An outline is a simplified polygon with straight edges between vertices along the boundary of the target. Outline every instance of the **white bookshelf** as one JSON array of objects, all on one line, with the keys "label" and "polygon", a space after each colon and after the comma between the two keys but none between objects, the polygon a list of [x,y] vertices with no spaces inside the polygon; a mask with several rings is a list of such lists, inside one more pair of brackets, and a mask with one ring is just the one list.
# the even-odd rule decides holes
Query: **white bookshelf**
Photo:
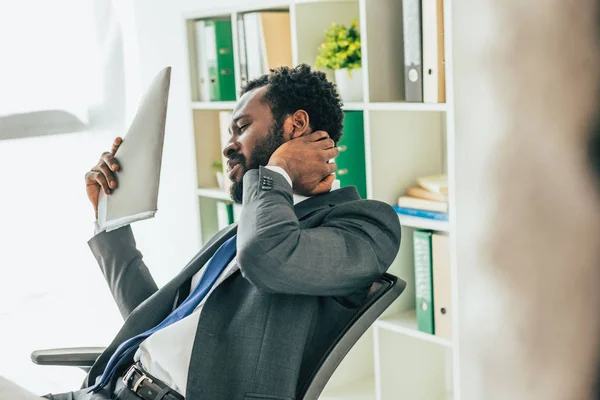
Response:
[{"label": "white bookshelf", "polygon": [[[455,144],[452,69],[451,0],[444,0],[446,79],[446,104],[412,103],[403,101],[403,66],[396,61],[402,58],[401,0],[256,0],[234,8],[212,8],[208,5],[184,16],[184,23],[200,18],[225,17],[235,22],[239,13],[271,9],[287,9],[290,13],[292,59],[294,64],[303,63],[314,65],[317,47],[322,42],[324,31],[334,22],[347,24],[358,18],[362,45],[363,100],[345,103],[344,110],[362,111],[364,116],[365,152],[368,197],[393,204],[419,176],[448,173],[450,185],[450,222],[397,215],[403,227],[403,237],[400,253],[388,271],[408,282],[405,291],[357,344],[339,366],[322,395],[320,400],[348,400],[443,399],[458,398],[457,332],[455,327],[452,340],[420,332],[416,325],[412,234],[415,228],[450,233],[453,304],[456,304],[456,241],[453,234],[456,224],[454,198],[454,152]],[[198,187],[197,196],[200,212],[203,242],[215,232],[214,209],[215,202],[229,200],[228,194],[219,189],[211,167],[212,161],[220,157],[218,112],[235,108],[235,101],[215,102],[190,102],[196,145]],[[234,50],[236,85],[240,85],[238,56]],[[237,26],[233,23],[234,49],[237,49]],[[333,73],[325,71],[332,81]]]}]

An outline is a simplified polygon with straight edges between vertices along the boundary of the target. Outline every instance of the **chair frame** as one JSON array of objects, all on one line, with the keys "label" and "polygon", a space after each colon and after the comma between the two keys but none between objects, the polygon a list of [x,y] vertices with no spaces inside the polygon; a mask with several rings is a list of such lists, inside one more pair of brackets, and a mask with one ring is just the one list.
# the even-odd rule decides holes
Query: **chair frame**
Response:
[{"label": "chair frame", "polygon": [[[347,354],[359,339],[385,310],[399,297],[406,287],[406,282],[386,272],[374,285],[382,285],[368,299],[338,335],[335,340],[325,353],[298,394],[298,399],[309,400],[317,400],[336,369]],[[36,350],[31,354],[31,358],[34,363],[39,365],[72,366],[78,367],[88,372],[96,360],[105,348],[101,347],[79,347],[71,348]]]}]

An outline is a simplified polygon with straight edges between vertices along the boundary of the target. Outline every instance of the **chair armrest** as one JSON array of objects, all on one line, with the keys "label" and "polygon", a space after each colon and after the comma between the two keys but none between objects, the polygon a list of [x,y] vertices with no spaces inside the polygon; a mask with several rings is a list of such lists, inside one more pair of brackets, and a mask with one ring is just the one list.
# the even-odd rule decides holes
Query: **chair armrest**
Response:
[{"label": "chair armrest", "polygon": [[65,348],[36,350],[31,355],[31,359],[35,364],[42,365],[67,366],[72,366],[84,368],[92,366],[96,360],[105,349],[104,347],[77,347],[73,348]]}]

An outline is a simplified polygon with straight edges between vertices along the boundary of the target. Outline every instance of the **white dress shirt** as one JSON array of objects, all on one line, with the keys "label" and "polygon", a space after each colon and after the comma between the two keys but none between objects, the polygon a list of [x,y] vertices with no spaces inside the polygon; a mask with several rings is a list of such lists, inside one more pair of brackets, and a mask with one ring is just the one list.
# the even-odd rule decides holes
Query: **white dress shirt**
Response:
[{"label": "white dress shirt", "polygon": [[[134,357],[135,362],[139,361],[147,372],[159,379],[181,394],[185,397],[189,367],[195,335],[203,305],[216,287],[239,269],[235,257],[222,272],[213,286],[197,307],[192,314],[173,324],[156,332],[142,342]],[[282,168],[267,166],[270,170],[281,174],[292,187],[292,182],[289,176]],[[192,277],[190,293],[196,286],[200,280],[205,270],[202,269]],[[293,194],[294,205],[309,198],[304,196]],[[333,182],[332,190],[339,189],[341,183],[337,180]],[[98,230],[98,224],[95,229]]]}]

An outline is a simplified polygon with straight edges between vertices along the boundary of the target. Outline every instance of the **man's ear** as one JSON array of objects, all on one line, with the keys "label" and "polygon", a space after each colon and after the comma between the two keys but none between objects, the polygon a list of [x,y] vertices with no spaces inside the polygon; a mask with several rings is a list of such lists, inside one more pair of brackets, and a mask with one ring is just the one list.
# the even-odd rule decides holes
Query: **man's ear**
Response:
[{"label": "man's ear", "polygon": [[305,135],[311,133],[312,130],[310,126],[310,122],[308,113],[304,110],[298,110],[290,117],[291,127],[292,129],[290,134],[290,138],[294,139]]}]

